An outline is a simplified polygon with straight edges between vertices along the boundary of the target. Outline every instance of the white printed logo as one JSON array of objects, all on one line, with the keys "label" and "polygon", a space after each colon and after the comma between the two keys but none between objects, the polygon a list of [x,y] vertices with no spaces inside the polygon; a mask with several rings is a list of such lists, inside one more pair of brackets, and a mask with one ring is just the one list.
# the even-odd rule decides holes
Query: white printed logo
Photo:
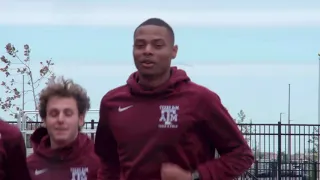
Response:
[{"label": "white printed logo", "polygon": [[121,112],[122,112],[134,106],[132,105],[122,108],[119,106],[118,111]]},{"label": "white printed logo", "polygon": [[70,180],[87,180],[87,174],[89,170],[88,171],[88,167],[77,167],[75,168],[70,168],[70,170],[72,174],[72,179]]},{"label": "white printed logo", "polygon": [[37,176],[46,172],[48,169],[42,169],[40,170],[36,169],[35,172],[36,177]]},{"label": "white printed logo", "polygon": [[178,120],[178,116],[177,111],[179,110],[179,106],[175,105],[160,105],[161,116],[159,120],[159,124],[158,127],[161,128],[178,128],[177,122]]}]

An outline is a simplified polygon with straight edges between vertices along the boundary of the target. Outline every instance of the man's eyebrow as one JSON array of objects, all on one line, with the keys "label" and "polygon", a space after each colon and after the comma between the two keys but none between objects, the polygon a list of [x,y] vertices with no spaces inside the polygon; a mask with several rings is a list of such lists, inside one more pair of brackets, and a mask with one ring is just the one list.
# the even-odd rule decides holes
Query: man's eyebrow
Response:
[{"label": "man's eyebrow", "polygon": [[[160,38],[154,38],[156,39],[151,39],[151,41],[164,41],[164,39]],[[135,41],[147,41],[145,39],[141,38],[136,38]]]},{"label": "man's eyebrow", "polygon": [[153,39],[153,41],[164,41],[164,39],[160,38],[155,38],[157,39]]}]

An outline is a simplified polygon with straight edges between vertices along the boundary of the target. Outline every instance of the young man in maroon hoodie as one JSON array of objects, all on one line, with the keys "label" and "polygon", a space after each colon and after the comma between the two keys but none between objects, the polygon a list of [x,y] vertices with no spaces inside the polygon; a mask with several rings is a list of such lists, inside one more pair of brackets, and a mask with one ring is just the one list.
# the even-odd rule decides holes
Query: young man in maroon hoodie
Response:
[{"label": "young man in maroon hoodie", "polygon": [[40,93],[39,104],[39,114],[43,121],[45,126],[38,129],[33,133],[31,137],[34,153],[28,157],[27,162],[32,180],[45,180],[49,179],[66,180],[97,180],[97,173],[100,166],[99,158],[95,154],[93,141],[86,135],[81,133],[80,130],[84,123],[85,116],[90,107],[90,100],[85,90],[80,85],[76,84],[71,80],[66,80],[60,78],[55,81],[50,82],[46,88]]},{"label": "young man in maroon hoodie", "polygon": [[27,166],[26,159],[26,149],[23,137],[19,129],[16,127],[7,123],[3,120],[0,119],[0,180],[31,180]]},{"label": "young man in maroon hoodie", "polygon": [[[100,109],[100,118],[96,134],[95,151],[102,161],[103,167],[101,174],[101,179],[106,180],[216,180],[231,180],[239,176],[252,166],[254,159],[252,152],[231,116],[222,104],[218,95],[210,90],[191,81],[184,71],[171,66],[171,60],[176,57],[178,48],[174,43],[174,34],[172,28],[161,19],[151,18],[138,26],[134,33],[133,57],[137,71],[129,77],[127,84],[110,91],[102,99]],[[220,153],[220,158],[214,159],[215,149]]]}]

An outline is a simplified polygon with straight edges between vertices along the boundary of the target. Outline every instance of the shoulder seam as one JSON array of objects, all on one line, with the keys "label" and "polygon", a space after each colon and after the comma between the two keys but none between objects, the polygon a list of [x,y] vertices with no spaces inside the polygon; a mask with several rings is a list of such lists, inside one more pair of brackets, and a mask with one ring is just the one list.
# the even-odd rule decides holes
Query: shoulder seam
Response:
[{"label": "shoulder seam", "polygon": [[114,93],[116,93],[120,90],[128,87],[126,86],[128,85],[123,85],[121,86],[120,86],[111,90],[108,91],[103,97],[103,99],[108,98],[110,96],[114,95]]}]

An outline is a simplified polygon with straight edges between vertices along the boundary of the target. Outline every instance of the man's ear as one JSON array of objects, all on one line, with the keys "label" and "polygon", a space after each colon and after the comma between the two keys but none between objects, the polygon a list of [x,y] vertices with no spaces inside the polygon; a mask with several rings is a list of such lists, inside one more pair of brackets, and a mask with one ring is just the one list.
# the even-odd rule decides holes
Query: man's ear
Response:
[{"label": "man's ear", "polygon": [[175,59],[177,55],[178,51],[178,45],[174,45],[173,48],[172,59]]},{"label": "man's ear", "polygon": [[45,127],[46,129],[46,120],[44,119],[42,119],[41,127]]},{"label": "man's ear", "polygon": [[80,115],[79,118],[79,125],[78,123],[79,127],[83,127],[84,125],[84,121],[85,115]]}]

